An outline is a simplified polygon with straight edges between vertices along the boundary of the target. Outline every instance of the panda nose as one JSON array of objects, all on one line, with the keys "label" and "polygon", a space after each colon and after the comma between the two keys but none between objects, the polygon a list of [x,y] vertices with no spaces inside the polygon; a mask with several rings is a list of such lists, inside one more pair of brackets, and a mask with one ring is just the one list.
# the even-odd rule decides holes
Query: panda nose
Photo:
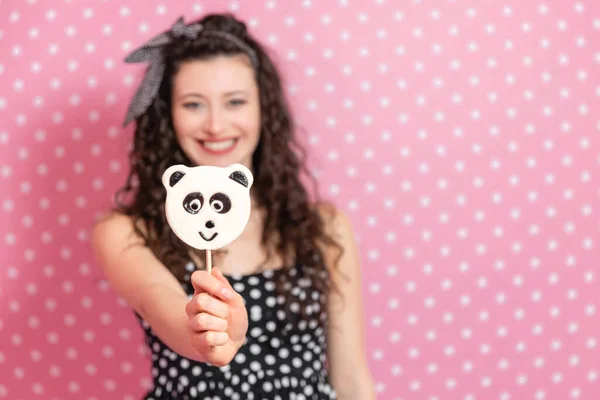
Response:
[{"label": "panda nose", "polygon": [[206,222],[205,226],[210,229],[214,228],[215,225],[214,222],[209,220],[209,221]]}]

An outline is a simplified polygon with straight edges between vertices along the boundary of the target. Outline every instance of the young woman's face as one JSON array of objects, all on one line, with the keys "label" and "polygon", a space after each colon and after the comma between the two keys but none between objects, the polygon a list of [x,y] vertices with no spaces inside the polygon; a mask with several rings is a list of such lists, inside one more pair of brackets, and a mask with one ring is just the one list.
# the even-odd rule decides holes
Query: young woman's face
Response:
[{"label": "young woman's face", "polygon": [[245,56],[223,56],[203,61],[192,61],[183,63],[173,79],[171,108],[174,129],[179,144],[190,160],[199,165],[227,166],[234,163],[240,163],[252,169],[252,155],[258,143],[260,134],[260,107],[259,92],[254,77],[254,72]]}]

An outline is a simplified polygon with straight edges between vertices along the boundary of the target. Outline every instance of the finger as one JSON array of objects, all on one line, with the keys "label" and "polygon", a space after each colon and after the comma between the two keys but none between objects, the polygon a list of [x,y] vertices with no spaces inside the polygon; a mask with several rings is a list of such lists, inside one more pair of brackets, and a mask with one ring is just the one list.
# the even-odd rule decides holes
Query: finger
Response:
[{"label": "finger", "polygon": [[200,313],[189,320],[189,325],[192,330],[197,332],[210,331],[223,332],[227,330],[228,325],[228,321],[225,319],[216,317],[212,315],[205,313]]},{"label": "finger", "polygon": [[206,331],[208,332],[199,333],[191,336],[191,340],[194,347],[199,348],[208,348],[212,346],[221,346],[227,344],[229,340],[229,336],[226,332],[222,332]]},{"label": "finger", "polygon": [[213,297],[207,293],[200,293],[200,294],[193,296],[186,306],[186,314],[191,318],[198,314],[204,312],[220,318],[227,318],[229,315],[229,305],[218,299]]},{"label": "finger", "polygon": [[212,271],[212,275],[215,277],[227,287],[231,286],[229,280],[225,277],[221,271],[215,268]]},{"label": "finger", "polygon": [[231,290],[234,294],[234,298],[230,301],[229,300],[229,304],[236,306],[242,305],[244,302],[242,298],[236,290],[232,287],[230,282],[229,281],[223,274],[220,270],[214,269],[212,271],[213,276],[215,276],[219,281],[223,283],[223,285]]},{"label": "finger", "polygon": [[193,272],[190,279],[195,290],[195,294],[206,292],[214,296],[222,299],[226,301],[230,301],[234,299],[235,293],[229,285],[226,285],[218,279],[210,274],[206,271],[196,270],[198,271]]},{"label": "finger", "polygon": [[204,333],[200,335],[205,335],[205,339],[206,343],[210,346],[221,346],[227,344],[229,340],[229,335],[225,332],[219,332],[209,331]]}]

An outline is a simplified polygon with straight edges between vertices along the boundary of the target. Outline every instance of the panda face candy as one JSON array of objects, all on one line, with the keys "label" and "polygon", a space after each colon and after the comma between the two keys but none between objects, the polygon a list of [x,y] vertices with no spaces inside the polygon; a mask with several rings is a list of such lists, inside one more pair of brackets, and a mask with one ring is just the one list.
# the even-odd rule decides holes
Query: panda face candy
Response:
[{"label": "panda face candy", "polygon": [[162,176],[162,182],[167,192],[165,210],[168,223],[176,235],[187,244],[197,249],[206,250],[215,250],[225,246],[234,241],[244,230],[249,218],[251,209],[250,190],[253,183],[253,176],[248,168],[240,164],[234,164],[227,167],[205,166],[188,167],[181,165],[175,165],[168,168]]}]

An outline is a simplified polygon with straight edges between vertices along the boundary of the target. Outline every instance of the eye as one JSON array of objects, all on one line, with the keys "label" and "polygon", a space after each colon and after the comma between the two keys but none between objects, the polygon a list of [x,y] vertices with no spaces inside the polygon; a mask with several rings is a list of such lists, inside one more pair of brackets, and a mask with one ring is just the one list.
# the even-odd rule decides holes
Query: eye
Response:
[{"label": "eye", "polygon": [[189,193],[185,198],[183,202],[183,206],[185,210],[191,214],[196,214],[199,212],[203,205],[204,200],[202,194],[198,192]]},{"label": "eye", "polygon": [[242,99],[234,99],[230,101],[229,104],[233,106],[240,106],[246,104],[246,100]]},{"label": "eye", "polygon": [[201,103],[195,102],[187,102],[183,104],[183,107],[187,109],[194,110],[199,108],[202,106]]},{"label": "eye", "polygon": [[213,210],[220,214],[224,214],[231,210],[231,202],[228,196],[222,193],[217,193],[210,197],[209,203]]}]

